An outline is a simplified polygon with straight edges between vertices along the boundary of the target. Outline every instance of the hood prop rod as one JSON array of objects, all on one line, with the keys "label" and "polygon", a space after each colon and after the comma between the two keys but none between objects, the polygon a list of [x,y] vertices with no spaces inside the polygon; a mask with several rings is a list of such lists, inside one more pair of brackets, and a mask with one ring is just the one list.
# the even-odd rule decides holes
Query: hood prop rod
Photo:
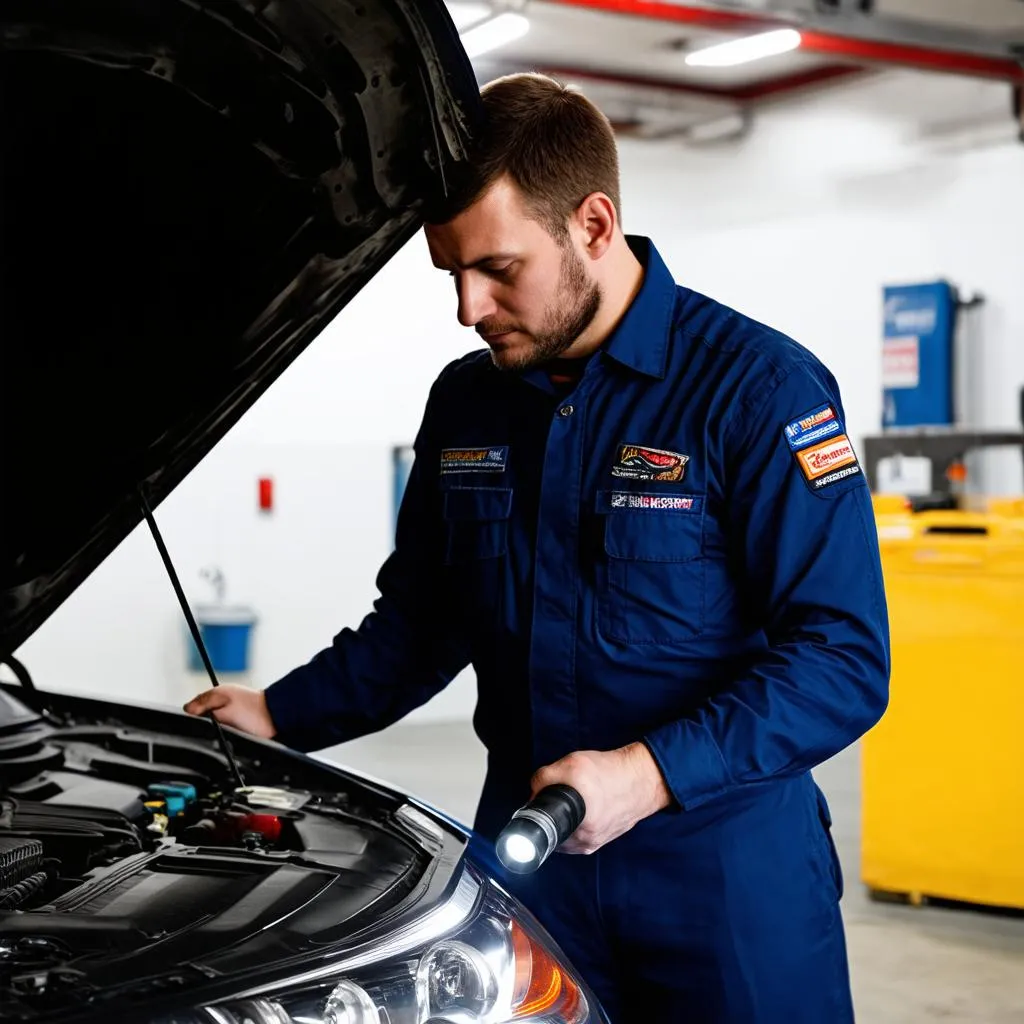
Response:
[{"label": "hood prop rod", "polygon": [[[142,510],[192,636],[213,686],[216,687],[220,685],[198,626],[180,583],[152,511],[144,492],[140,486],[139,491],[139,499]],[[221,724],[210,710],[208,716],[215,729],[219,743],[227,759],[238,788],[244,789],[245,785],[237,763],[229,745]]]}]

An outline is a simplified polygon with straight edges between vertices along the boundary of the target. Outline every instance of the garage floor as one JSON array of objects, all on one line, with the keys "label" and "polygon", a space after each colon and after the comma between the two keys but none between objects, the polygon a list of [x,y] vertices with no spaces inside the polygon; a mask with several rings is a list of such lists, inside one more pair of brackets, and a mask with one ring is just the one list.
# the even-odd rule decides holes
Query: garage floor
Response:
[{"label": "garage floor", "polygon": [[[835,835],[846,877],[846,893],[843,903],[858,1020],[870,1024],[912,1024],[934,1021],[974,1024],[1024,1024],[1024,915],[1012,916],[955,909],[925,908],[878,904],[868,900],[858,880],[859,777],[856,747],[825,764],[815,773],[831,804]],[[401,787],[464,821],[471,821],[483,774],[484,753],[467,722],[430,725],[398,725],[385,732],[324,752],[324,756]]]}]

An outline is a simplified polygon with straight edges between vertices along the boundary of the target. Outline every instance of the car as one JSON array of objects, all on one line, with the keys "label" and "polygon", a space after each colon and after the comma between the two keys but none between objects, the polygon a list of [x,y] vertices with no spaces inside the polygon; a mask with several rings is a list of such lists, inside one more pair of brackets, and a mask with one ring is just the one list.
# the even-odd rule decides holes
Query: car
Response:
[{"label": "car", "polygon": [[0,658],[18,678],[0,688],[0,1019],[13,1021],[172,1024],[488,1024],[509,1021],[594,1024],[607,1020],[592,993],[530,913],[503,889],[490,845],[424,802],[349,770],[172,710],[45,692],[16,655],[22,645],[136,526],[148,521],[187,619],[189,611],[159,531],[159,504],[465,176],[481,102],[472,69],[441,0],[9,0],[0,11],[2,169],[3,523],[0,533]]}]

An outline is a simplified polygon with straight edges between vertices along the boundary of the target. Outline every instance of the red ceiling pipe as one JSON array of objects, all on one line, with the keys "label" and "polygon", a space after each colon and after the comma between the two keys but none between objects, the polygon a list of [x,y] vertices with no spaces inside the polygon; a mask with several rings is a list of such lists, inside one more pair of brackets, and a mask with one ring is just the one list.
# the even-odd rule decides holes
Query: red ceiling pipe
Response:
[{"label": "red ceiling pipe", "polygon": [[546,0],[550,2],[613,13],[670,21],[723,31],[747,31],[753,28],[770,29],[780,27],[781,22],[777,19],[751,13],[723,11],[704,7],[694,7],[651,0]]},{"label": "red ceiling pipe", "polygon": [[827,65],[788,75],[731,88],[705,86],[679,80],[576,67],[543,65],[539,70],[556,78],[567,80],[575,79],[607,84],[666,91],[740,103],[757,101],[863,74],[864,68],[844,65]]},{"label": "red ceiling pipe", "polygon": [[854,65],[834,65],[830,64],[780,77],[768,79],[730,90],[735,99],[742,102],[760,101],[816,86],[865,74],[865,68]]},{"label": "red ceiling pipe", "polygon": [[919,46],[862,39],[801,30],[802,48],[813,52],[862,61],[871,61],[925,70],[997,79],[1013,82],[1024,82],[1024,66],[1010,59],[1003,59],[970,53],[933,49]]},{"label": "red ceiling pipe", "polygon": [[802,50],[861,62],[866,61],[933,71],[984,77],[1014,82],[1024,82],[1024,67],[1016,60],[965,52],[861,38],[802,29],[798,22],[753,13],[725,11],[652,0],[545,0],[545,2],[601,12],[654,19],[672,23],[692,25],[725,32],[752,32],[783,28],[797,28],[802,34]]}]

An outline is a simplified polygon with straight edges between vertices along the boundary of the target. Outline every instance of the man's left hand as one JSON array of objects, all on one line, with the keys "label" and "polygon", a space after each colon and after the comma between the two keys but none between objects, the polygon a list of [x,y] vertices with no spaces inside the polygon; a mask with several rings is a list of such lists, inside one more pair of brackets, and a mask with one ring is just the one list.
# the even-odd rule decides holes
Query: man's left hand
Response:
[{"label": "man's left hand", "polygon": [[590,854],[630,830],[641,820],[668,806],[671,796],[658,766],[644,743],[634,743],[612,751],[579,751],[539,770],[531,781],[532,795],[551,784],[565,784],[577,790],[586,802],[586,816],[573,836],[560,847],[560,853]]}]

